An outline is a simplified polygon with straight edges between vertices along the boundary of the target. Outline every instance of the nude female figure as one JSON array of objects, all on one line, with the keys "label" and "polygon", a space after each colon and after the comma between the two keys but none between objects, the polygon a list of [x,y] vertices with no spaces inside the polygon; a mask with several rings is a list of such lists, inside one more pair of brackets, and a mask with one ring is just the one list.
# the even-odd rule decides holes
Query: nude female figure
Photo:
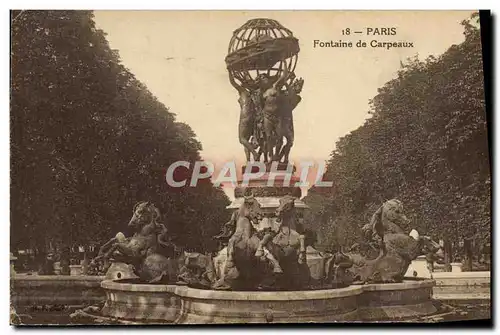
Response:
[{"label": "nude female figure", "polygon": [[285,65],[282,74],[274,83],[269,75],[261,75],[258,82],[260,91],[261,91],[263,100],[263,122],[266,141],[265,142],[266,147],[264,151],[264,156],[269,155],[270,160],[275,160],[279,159],[279,152],[272,152],[275,147],[279,150],[282,146],[283,138],[276,135],[280,133],[280,118],[278,104],[279,97],[281,93],[282,88],[289,76],[288,68]]},{"label": "nude female figure", "polygon": [[251,93],[236,83],[233,76],[230,73],[229,80],[232,86],[237,90],[239,94],[240,114],[239,127],[238,129],[239,141],[244,147],[247,162],[251,160],[250,153],[252,153],[253,159],[257,160],[258,155],[253,144],[250,143],[250,139],[254,132],[255,118],[256,117],[255,108],[252,97]]}]

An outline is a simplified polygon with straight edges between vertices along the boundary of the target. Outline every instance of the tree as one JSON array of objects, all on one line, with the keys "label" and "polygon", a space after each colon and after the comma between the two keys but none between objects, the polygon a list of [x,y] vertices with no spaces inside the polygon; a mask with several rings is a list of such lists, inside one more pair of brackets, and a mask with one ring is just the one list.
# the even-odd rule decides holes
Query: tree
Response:
[{"label": "tree", "polygon": [[338,141],[328,163],[326,176],[335,183],[333,188],[319,193],[312,189],[304,201],[315,206],[320,203],[319,213],[329,213],[320,219],[323,229],[331,229],[331,222],[349,221],[354,231],[367,222],[370,216],[386,199],[397,198],[403,201],[408,215],[411,219],[411,226],[402,227],[407,230],[414,228],[435,238],[459,239],[469,237],[476,237],[486,240],[490,238],[490,178],[484,93],[482,56],[480,32],[477,26],[477,15],[463,22],[465,39],[461,44],[451,46],[442,56],[429,58],[423,61],[416,57],[409,59],[398,72],[398,76],[384,85],[370,102],[372,117],[360,127]]},{"label": "tree", "polygon": [[91,11],[12,11],[11,90],[11,238],[13,247],[28,246],[44,249],[50,241],[71,244],[100,243],[112,234],[124,229],[131,215],[132,206],[139,200],[152,200],[161,210],[165,222],[172,232],[189,232],[179,237],[178,242],[199,249],[205,247],[201,242],[227,218],[224,209],[229,201],[222,191],[209,183],[194,188],[172,189],[165,184],[165,170],[176,160],[199,161],[201,145],[188,125],[176,121],[175,116],[160,102],[121,64],[117,51],[110,48],[103,31],[96,29]]}]

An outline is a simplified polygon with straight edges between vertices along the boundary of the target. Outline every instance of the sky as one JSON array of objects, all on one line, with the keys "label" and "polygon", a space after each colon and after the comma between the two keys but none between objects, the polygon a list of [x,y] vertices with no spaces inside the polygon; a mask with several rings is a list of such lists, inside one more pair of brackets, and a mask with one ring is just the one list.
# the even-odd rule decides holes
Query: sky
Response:
[{"label": "sky", "polygon": [[[440,55],[452,45],[462,42],[464,38],[460,22],[470,16],[471,11],[225,11],[95,11],[96,26],[106,32],[111,48],[118,50],[124,65],[162,102],[177,116],[177,120],[189,124],[202,144],[202,157],[217,164],[231,160],[244,161],[244,151],[238,140],[239,103],[237,93],[229,83],[224,60],[233,31],[250,19],[259,17],[274,19],[292,31],[301,44],[295,74],[305,80],[301,102],[294,112],[295,143],[289,158],[294,161],[304,160],[323,161],[328,159],[338,139],[359,127],[368,118],[369,100],[377,94],[377,89],[396,76],[401,63],[417,54],[422,60],[430,55]],[[314,48],[314,40],[333,41],[339,40],[357,42],[360,38],[368,43],[374,39],[381,41],[407,41],[413,43],[414,48]],[[352,31],[364,31],[368,27],[375,28],[396,27],[396,36],[342,35],[342,30],[348,28]]]}]

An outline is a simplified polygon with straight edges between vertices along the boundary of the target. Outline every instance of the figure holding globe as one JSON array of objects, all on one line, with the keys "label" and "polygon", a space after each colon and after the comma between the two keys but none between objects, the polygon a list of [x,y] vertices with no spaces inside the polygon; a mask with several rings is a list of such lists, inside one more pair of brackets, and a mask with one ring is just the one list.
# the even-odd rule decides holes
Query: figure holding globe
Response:
[{"label": "figure holding globe", "polygon": [[302,79],[296,80],[294,72],[297,61],[299,49],[298,41],[289,30],[284,27],[277,21],[269,19],[254,19],[247,22],[233,33],[226,60],[230,83],[236,88],[240,96],[239,100],[241,109],[239,127],[239,141],[244,147],[247,161],[250,161],[252,153],[254,161],[259,161],[263,153],[263,159],[265,163],[284,160],[284,164],[288,162],[288,155],[293,144],[293,119],[290,114],[300,101],[300,93],[303,83]]},{"label": "figure holding globe", "polygon": [[260,94],[262,94],[263,106],[262,110],[263,120],[263,127],[265,138],[264,161],[267,161],[267,157],[272,161],[279,160],[279,151],[282,145],[282,137],[280,138],[281,131],[280,130],[282,122],[281,121],[281,115],[279,115],[279,108],[278,103],[280,100],[282,94],[281,90],[285,82],[288,78],[288,69],[285,67],[280,78],[274,82],[266,75],[260,76],[258,79]]},{"label": "figure holding globe", "polygon": [[239,141],[244,147],[246,157],[247,161],[250,161],[250,153],[252,153],[254,160],[258,160],[258,156],[254,146],[250,141],[250,138],[254,135],[254,131],[256,120],[256,110],[254,102],[252,98],[252,93],[240,86],[235,82],[234,78],[231,74],[229,77],[230,82],[234,88],[238,90],[239,96],[240,111],[239,130],[238,128]]}]

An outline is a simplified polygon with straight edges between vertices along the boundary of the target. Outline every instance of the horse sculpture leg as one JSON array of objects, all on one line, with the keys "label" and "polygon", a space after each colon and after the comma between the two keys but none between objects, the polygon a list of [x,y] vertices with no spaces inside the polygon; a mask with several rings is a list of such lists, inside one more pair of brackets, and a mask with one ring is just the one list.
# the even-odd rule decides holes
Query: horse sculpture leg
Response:
[{"label": "horse sculpture leg", "polygon": [[299,254],[298,263],[301,264],[305,264],[306,262],[306,254],[305,239],[305,235],[302,235],[302,233],[299,237],[299,241],[300,245],[299,250]]},{"label": "horse sculpture leg", "polygon": [[273,268],[273,273],[283,273],[283,271],[278,261],[267,248],[264,248],[263,251],[263,257],[269,261]]},{"label": "horse sculpture leg", "polygon": [[239,240],[240,236],[235,237],[234,233],[233,236],[229,239],[228,244],[226,250],[226,258],[223,262],[220,271],[219,275],[219,279],[212,284],[212,288],[218,290],[228,290],[232,288],[231,282],[239,277],[239,273],[235,265],[234,261],[235,243]]},{"label": "horse sculpture leg", "polygon": [[235,235],[233,233],[233,236],[229,239],[227,247],[227,256],[225,264],[226,268],[230,268],[235,266],[234,261],[234,245],[236,241]]},{"label": "horse sculpture leg", "polygon": [[117,242],[117,237],[111,238],[111,239],[99,248],[98,256],[91,261],[96,262],[101,259],[105,258],[108,254],[109,249],[113,247],[113,244]]},{"label": "horse sculpture leg", "polygon": [[284,273],[278,261],[271,251],[267,248],[265,244],[262,244],[262,241],[267,239],[266,236],[261,240],[257,235],[253,235],[248,241],[248,246],[249,250],[256,250],[254,256],[258,258],[263,262],[268,261],[273,268],[273,273]]},{"label": "horse sculpture leg", "polygon": [[101,258],[109,259],[113,254],[116,250],[117,251],[121,254],[128,257],[133,257],[137,256],[136,253],[135,249],[129,248],[128,244],[120,243],[116,243],[111,246],[111,247]]},{"label": "horse sculpture leg", "polygon": [[101,255],[97,257],[96,258],[95,260],[105,259],[109,259],[112,255],[117,249],[117,244],[113,244],[106,252]]},{"label": "horse sculpture leg", "polygon": [[259,242],[257,246],[257,249],[255,253],[255,256],[261,258],[261,260],[268,260],[273,267],[273,272],[276,273],[282,273],[283,271],[278,261],[273,255],[267,248],[268,243],[270,243],[274,237],[276,235],[271,232],[267,232],[264,236]]},{"label": "horse sculpture leg", "polygon": [[263,237],[259,242],[255,255],[257,257],[261,257],[261,259],[264,255],[264,248],[269,244],[267,243],[271,242],[275,235],[270,232],[266,232]]},{"label": "horse sculpture leg", "polygon": [[126,256],[131,257],[140,256],[137,254],[137,250],[140,253],[143,251],[146,255],[146,251],[145,249],[141,250],[138,250],[131,248],[128,244],[124,244],[121,243],[117,244],[116,245],[116,251]]}]

